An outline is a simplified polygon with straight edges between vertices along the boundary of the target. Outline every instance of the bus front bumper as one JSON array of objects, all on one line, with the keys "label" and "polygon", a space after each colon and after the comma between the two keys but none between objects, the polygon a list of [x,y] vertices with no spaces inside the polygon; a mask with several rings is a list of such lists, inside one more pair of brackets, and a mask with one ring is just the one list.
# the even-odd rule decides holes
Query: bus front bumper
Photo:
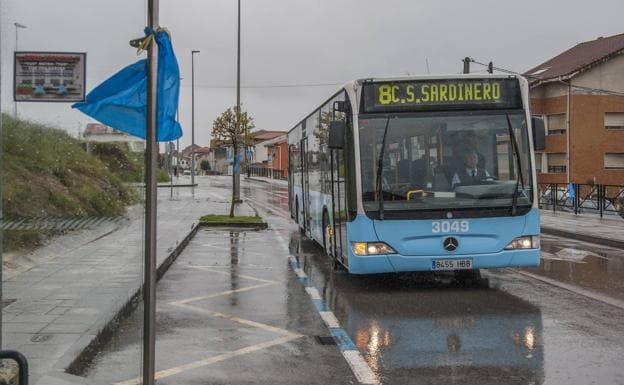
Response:
[{"label": "bus front bumper", "polygon": [[439,260],[452,260],[471,259],[473,269],[480,269],[514,267],[537,267],[540,263],[540,249],[528,249],[526,250],[505,250],[496,253],[469,255],[420,256],[406,256],[398,254],[393,254],[374,256],[357,256],[350,250],[349,257],[349,264],[348,269],[351,274],[368,274],[398,272],[423,271],[434,271],[433,266],[434,261]]}]

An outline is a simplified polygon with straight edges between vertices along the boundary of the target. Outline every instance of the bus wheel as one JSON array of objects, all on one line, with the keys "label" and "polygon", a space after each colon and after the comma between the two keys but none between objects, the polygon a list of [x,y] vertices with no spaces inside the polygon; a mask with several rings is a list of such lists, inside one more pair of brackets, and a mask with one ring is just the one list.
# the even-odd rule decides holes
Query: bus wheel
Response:
[{"label": "bus wheel", "polygon": [[323,231],[323,247],[325,251],[328,256],[331,256],[331,240],[329,232],[330,231],[329,224],[329,220],[328,215],[326,210],[324,210],[323,213],[322,225]]},{"label": "bus wheel", "polygon": [[294,217],[295,223],[299,224],[299,207],[298,200],[296,200],[295,207],[295,213]]}]

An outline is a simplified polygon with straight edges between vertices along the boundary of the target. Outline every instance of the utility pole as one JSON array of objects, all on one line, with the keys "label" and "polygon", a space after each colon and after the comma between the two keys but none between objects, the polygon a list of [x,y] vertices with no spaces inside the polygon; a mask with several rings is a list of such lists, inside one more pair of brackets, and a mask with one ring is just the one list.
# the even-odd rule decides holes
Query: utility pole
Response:
[{"label": "utility pole", "polygon": [[[237,73],[236,96],[237,101],[236,132],[239,133],[240,131],[240,37],[241,25],[240,21],[241,9],[240,0],[238,0],[238,4],[237,43]],[[233,148],[233,170],[231,170],[235,173],[234,186],[234,198],[235,202],[240,202],[240,166],[235,168],[234,166],[238,160],[238,148]],[[245,142],[242,147],[245,148]],[[246,134],[244,139],[246,139]]]},{"label": "utility pole", "polygon": [[[19,29],[25,29],[28,27],[27,26],[17,22],[14,23],[15,29],[15,51],[16,53],[19,49],[18,40],[18,33]],[[17,100],[14,100],[14,116],[17,120],[18,115],[17,108]],[[17,69],[17,67],[14,68]]]},{"label": "utility pole", "polygon": [[192,69],[191,73],[192,79],[192,109],[192,118],[191,142],[192,140],[191,149],[191,181],[192,189],[194,189],[195,183],[195,135],[194,124],[195,120],[194,107],[195,106],[194,99],[195,101],[194,94],[195,89],[194,82],[194,54],[201,52],[197,50],[191,50],[192,62]]},{"label": "utility pole", "polygon": [[[143,385],[154,385],[155,377],[155,332],[156,298],[157,216],[157,189],[156,170],[158,150],[158,144],[156,139],[157,125],[158,46],[154,40],[148,47],[147,100],[146,165],[146,173],[145,180],[146,192],[145,205],[144,282],[143,294],[144,316],[143,341]],[[154,31],[159,27],[159,0],[148,0],[148,26]]]},{"label": "utility pole", "polygon": [[469,74],[470,72],[470,64],[471,60],[469,57],[465,57],[463,60],[463,73],[465,74]]}]

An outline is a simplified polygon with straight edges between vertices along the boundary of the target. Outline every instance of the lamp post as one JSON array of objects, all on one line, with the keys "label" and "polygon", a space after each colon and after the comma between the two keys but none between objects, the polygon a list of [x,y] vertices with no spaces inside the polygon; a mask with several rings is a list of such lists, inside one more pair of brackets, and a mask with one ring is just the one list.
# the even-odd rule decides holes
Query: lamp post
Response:
[{"label": "lamp post", "polygon": [[194,107],[194,89],[195,91],[194,84],[194,54],[201,52],[198,50],[191,50],[192,62],[192,69],[191,73],[192,79],[191,78],[192,86],[192,110],[191,133],[191,138],[192,142],[191,147],[191,184],[194,188],[195,174],[195,161],[194,148],[195,144],[194,135],[194,124],[195,120]]},{"label": "lamp post", "polygon": [[[18,50],[18,33],[19,29],[25,29],[28,27],[27,26],[17,22],[14,23],[15,29],[15,52],[19,51]],[[14,104],[14,117],[17,118],[17,102],[15,99]]]},{"label": "lamp post", "polygon": [[[237,72],[236,95],[237,110],[236,123],[237,133],[240,132],[240,32],[241,26],[240,19],[241,11],[240,0],[238,0],[238,6],[237,39]],[[235,148],[233,150],[234,157],[233,166],[233,172],[235,172],[235,182],[233,187],[235,192],[234,197],[234,201],[240,201],[240,166],[234,171],[234,165],[237,160],[238,150],[239,149]],[[244,152],[246,150],[246,143],[243,143]],[[247,138],[245,132],[244,140],[245,142]]]}]

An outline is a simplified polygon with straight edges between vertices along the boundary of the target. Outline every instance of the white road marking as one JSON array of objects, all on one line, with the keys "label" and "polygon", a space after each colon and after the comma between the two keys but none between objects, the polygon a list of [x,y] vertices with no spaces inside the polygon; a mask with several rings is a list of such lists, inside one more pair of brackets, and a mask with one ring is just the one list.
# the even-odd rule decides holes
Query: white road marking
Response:
[{"label": "white road marking", "polygon": [[[266,349],[273,346],[280,345],[301,337],[298,335],[287,335],[276,339],[239,349],[234,351],[221,354],[216,356],[182,365],[172,368],[156,372],[155,379],[158,380],[191,370],[203,367],[243,355]],[[141,378],[136,378],[131,380],[122,382],[115,383],[115,385],[140,385],[142,382]]]},{"label": "white road marking", "polygon": [[264,287],[276,284],[279,282],[274,282],[272,283],[265,283],[257,285],[247,287],[234,290],[229,290],[218,293],[207,295],[190,298],[171,302],[169,304],[177,306],[179,305],[183,305],[188,303],[216,297],[228,295],[230,294],[239,293]]},{"label": "white road marking", "polygon": [[[189,267],[201,270],[220,274],[229,276],[232,274],[228,271],[224,271],[216,270],[213,268],[211,268],[204,266],[193,265]],[[237,274],[237,277],[260,282],[275,284],[280,282],[276,281],[263,279],[250,276],[241,274]]]},{"label": "white road marking", "polygon": [[507,270],[522,275],[532,278],[569,291],[615,307],[624,311],[624,301],[613,298],[585,289],[558,281],[549,278],[519,270],[508,268]]},{"label": "white road marking", "polygon": [[341,327],[338,321],[333,312],[329,311],[321,311],[323,312],[318,312],[325,323],[329,328],[339,328]]},{"label": "white road marking", "polygon": [[348,351],[343,351],[343,355],[351,368],[356,377],[360,383],[369,385],[375,385],[380,383],[377,378],[365,360],[364,360],[359,351],[353,350],[346,350]]},{"label": "white road marking", "polygon": [[317,289],[313,287],[306,287],[305,289],[306,291],[312,299],[318,300],[322,299]]}]

